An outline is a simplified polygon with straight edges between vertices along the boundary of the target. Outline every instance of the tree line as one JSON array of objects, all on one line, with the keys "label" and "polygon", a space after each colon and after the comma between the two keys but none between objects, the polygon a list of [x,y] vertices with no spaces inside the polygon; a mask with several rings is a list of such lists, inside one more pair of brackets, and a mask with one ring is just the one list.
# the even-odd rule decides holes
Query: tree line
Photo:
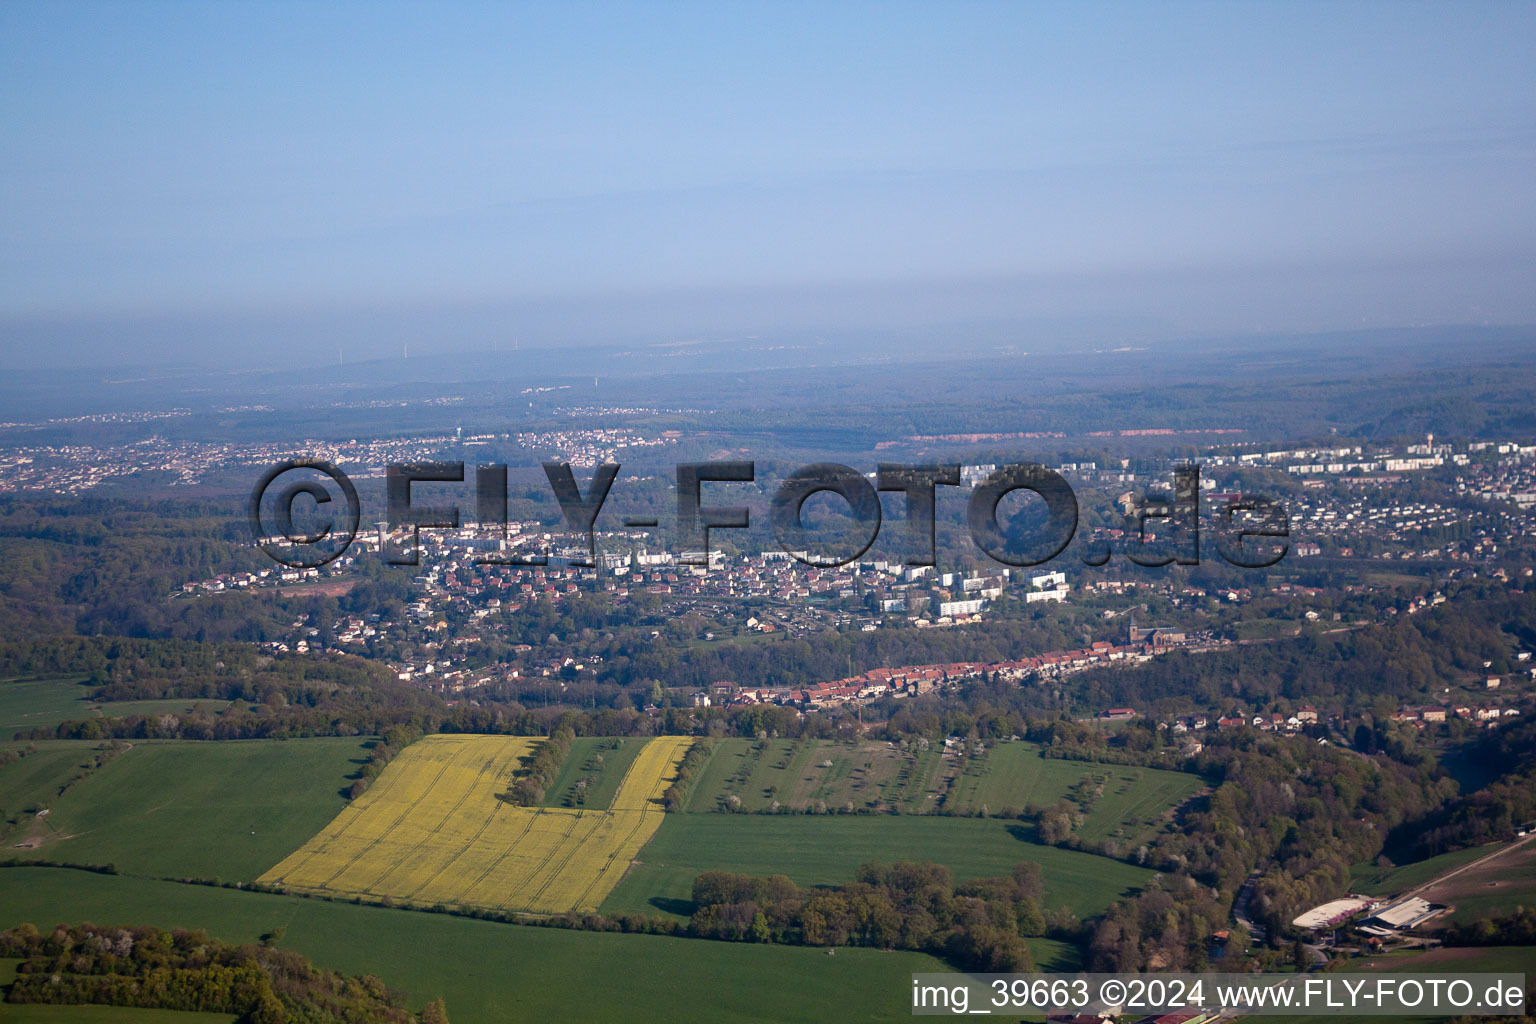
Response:
[{"label": "tree line", "polygon": [[[974,880],[957,884],[947,866],[931,863],[900,862],[893,864],[866,863],[859,868],[853,881],[837,887],[802,889],[786,876],[757,877],[714,870],[698,875],[691,890],[695,909],[689,924],[690,934],[714,939],[827,946],[851,945],[924,951],[944,958],[961,969],[1000,973],[1033,971],[1034,964],[1024,938],[1044,936],[1050,927],[1041,906],[1045,893],[1038,864],[1021,862],[1009,877]],[[1075,924],[1064,911],[1058,914],[1058,927],[1069,928]]]},{"label": "tree line", "polygon": [[547,739],[536,745],[533,752],[525,761],[507,792],[497,795],[499,799],[518,806],[534,806],[543,803],[547,791],[558,776],[562,766],[569,755],[575,734],[567,725],[553,730]]}]

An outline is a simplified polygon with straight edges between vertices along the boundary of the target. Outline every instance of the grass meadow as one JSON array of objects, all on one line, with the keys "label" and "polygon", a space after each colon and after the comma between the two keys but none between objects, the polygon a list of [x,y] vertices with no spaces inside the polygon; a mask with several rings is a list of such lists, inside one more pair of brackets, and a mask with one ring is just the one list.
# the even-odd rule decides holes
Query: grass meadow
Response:
[{"label": "grass meadow", "polygon": [[749,812],[825,808],[861,811],[899,809],[902,813],[1015,814],[1030,808],[1042,809],[1068,799],[1084,814],[1079,836],[1090,843],[1111,839],[1126,847],[1141,843],[1162,826],[1169,812],[1204,785],[1198,777],[1184,772],[1043,758],[1038,745],[1020,740],[988,744],[980,756],[944,754],[936,746],[925,750],[902,749],[892,743],[731,739],[720,741],[691,790],[686,810],[697,814],[730,809]]},{"label": "grass meadow", "polygon": [[[29,827],[41,844],[32,849],[4,851],[13,858],[39,858],[86,864],[113,864],[122,872],[157,876],[253,880],[317,832],[346,804],[341,792],[369,752],[361,739],[326,738],[284,741],[139,742],[54,800],[49,814]],[[96,743],[40,744],[40,751],[2,769],[6,778],[63,769],[90,758]]]},{"label": "grass meadow", "polygon": [[1168,812],[1198,791],[1204,785],[1199,777],[1188,773],[1149,768],[1120,766],[1040,757],[1037,745],[1021,742],[1002,742],[989,747],[976,770],[963,772],[956,778],[944,807],[960,814],[985,810],[995,813],[1009,808],[1046,807],[1066,798],[1083,810],[1084,822],[1076,833],[1087,842],[1115,839],[1124,844],[1136,844],[1157,830]]},{"label": "grass meadow", "polygon": [[13,678],[0,681],[0,740],[9,741],[19,731],[37,728],[52,728],[61,722],[95,717],[94,706],[88,699],[92,690],[75,677],[47,677],[43,678]]},{"label": "grass meadow", "polygon": [[642,738],[606,737],[584,737],[575,739],[559,774],[546,792],[544,806],[604,810],[608,809],[626,773],[646,741]]},{"label": "grass meadow", "polygon": [[6,819],[18,818],[18,825],[30,825],[26,820],[41,809],[51,809],[59,797],[60,791],[73,779],[84,774],[95,755],[98,744],[82,741],[41,741],[31,745],[34,749],[24,757],[0,767],[0,814]]},{"label": "grass meadow", "polygon": [[828,1020],[891,1022],[909,1020],[910,974],[948,968],[923,954],[842,948],[830,957],[821,949],[517,926],[422,912],[56,869],[0,868],[0,927],[30,921],[44,928],[60,922],[201,928],[226,941],[249,942],[278,927],[286,929],[282,943],[322,965],[353,974],[373,973],[408,992],[415,1008],[441,995],[455,1024],[503,1024],[507,1021],[623,1022],[661,1020],[683,1024],[816,1024]]},{"label": "grass meadow", "polygon": [[602,906],[602,912],[691,914],[692,880],[705,870],[724,870],[756,875],[785,874],[802,886],[833,885],[852,881],[859,864],[872,861],[932,861],[948,865],[959,879],[1007,875],[1020,861],[1039,863],[1046,885],[1045,907],[1065,906],[1080,916],[1099,913],[1125,892],[1141,887],[1153,872],[1099,856],[1027,842],[1027,827],[1003,820],[906,815],[822,815],[671,814]]},{"label": "grass meadow", "polygon": [[39,728],[51,729],[63,722],[105,717],[123,717],[134,715],[184,714],[198,708],[212,718],[229,706],[229,701],[182,699],[100,702],[91,700],[93,689],[77,677],[43,677],[0,680],[0,742],[10,741],[17,732]]},{"label": "grass meadow", "polygon": [[1371,865],[1357,865],[1352,869],[1353,889],[1365,895],[1390,895],[1417,887],[1445,872],[1493,852],[1500,844],[1487,845],[1454,851],[1384,870]]}]

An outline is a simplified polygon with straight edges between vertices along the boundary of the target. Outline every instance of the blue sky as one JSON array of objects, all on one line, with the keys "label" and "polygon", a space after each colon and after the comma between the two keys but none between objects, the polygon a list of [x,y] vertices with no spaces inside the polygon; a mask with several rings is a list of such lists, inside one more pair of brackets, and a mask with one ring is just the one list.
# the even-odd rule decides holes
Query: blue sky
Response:
[{"label": "blue sky", "polygon": [[499,326],[465,330],[464,348],[503,328],[533,343],[620,339],[629,331],[754,331],[997,318],[1131,316],[1174,334],[1536,319],[1536,5],[1522,3],[569,5],[10,3],[0,17],[0,352],[32,359],[38,325],[276,322],[299,334],[357,311],[410,310],[423,334],[477,309]]}]

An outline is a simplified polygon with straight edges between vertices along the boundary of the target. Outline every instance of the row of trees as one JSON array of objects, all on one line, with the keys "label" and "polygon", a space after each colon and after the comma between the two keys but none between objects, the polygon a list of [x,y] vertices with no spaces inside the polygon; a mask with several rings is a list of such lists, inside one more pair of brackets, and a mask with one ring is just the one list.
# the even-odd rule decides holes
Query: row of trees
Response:
[{"label": "row of trees", "polygon": [[679,763],[676,778],[666,789],[662,795],[666,812],[679,812],[683,810],[688,792],[693,783],[712,753],[713,744],[708,740],[693,742]]},{"label": "row of trees", "polygon": [[547,790],[553,784],[570,752],[575,736],[570,727],[562,726],[555,729],[547,739],[537,745],[507,792],[499,797],[518,806],[533,806],[543,802]]},{"label": "row of trees", "polygon": [[[891,865],[872,863],[861,865],[853,882],[833,888],[802,889],[784,875],[762,877],[714,871],[697,876],[692,893],[695,908],[688,930],[696,936],[727,940],[835,946],[853,945],[925,951],[945,958],[962,969],[990,972],[1021,972],[1035,969],[1024,938],[1045,935],[1052,927],[1041,907],[1044,892],[1038,864],[1020,863],[1010,877],[974,880],[957,885],[947,866],[930,863],[899,862]],[[1055,914],[1055,928],[1070,932],[1076,923],[1064,910]]]},{"label": "row of trees", "polygon": [[1460,946],[1536,946],[1536,908],[1517,906],[1507,916],[1483,917],[1470,922],[1451,924],[1442,935],[1447,945]]},{"label": "row of trees", "polygon": [[382,738],[373,745],[368,759],[359,770],[347,796],[353,800],[367,790],[374,780],[401,750],[423,737],[421,730],[413,725],[398,725],[385,730]]}]

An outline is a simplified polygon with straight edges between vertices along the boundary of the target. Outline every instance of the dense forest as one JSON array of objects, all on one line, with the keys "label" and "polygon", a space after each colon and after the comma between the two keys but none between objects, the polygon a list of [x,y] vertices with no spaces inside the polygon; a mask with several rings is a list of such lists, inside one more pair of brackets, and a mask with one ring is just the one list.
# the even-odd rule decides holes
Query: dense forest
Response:
[{"label": "dense forest", "polygon": [[[1201,965],[1212,922],[1224,918],[1225,908],[1252,870],[1261,869],[1250,908],[1254,918],[1279,935],[1298,911],[1346,890],[1351,864],[1375,859],[1392,827],[1417,819],[1455,796],[1456,784],[1424,767],[1413,768],[1387,758],[1372,758],[1338,748],[1322,748],[1305,737],[1278,737],[1250,730],[1217,735],[1195,760],[1199,771],[1213,782],[1214,792],[1186,809],[1175,828],[1152,842],[1148,862],[1167,873],[1160,886],[1113,907],[1096,927],[1091,946],[1096,967],[1139,971],[1155,964],[1171,969]],[[1222,893],[1214,906],[1203,897],[1168,900],[1167,893],[1197,895],[1203,889]]]},{"label": "dense forest", "polygon": [[1484,843],[1536,825],[1536,721],[1527,721],[1515,726],[1492,731],[1475,739],[1468,756],[1500,775],[1495,781],[1393,831],[1385,843],[1394,860],[1407,861]]}]

